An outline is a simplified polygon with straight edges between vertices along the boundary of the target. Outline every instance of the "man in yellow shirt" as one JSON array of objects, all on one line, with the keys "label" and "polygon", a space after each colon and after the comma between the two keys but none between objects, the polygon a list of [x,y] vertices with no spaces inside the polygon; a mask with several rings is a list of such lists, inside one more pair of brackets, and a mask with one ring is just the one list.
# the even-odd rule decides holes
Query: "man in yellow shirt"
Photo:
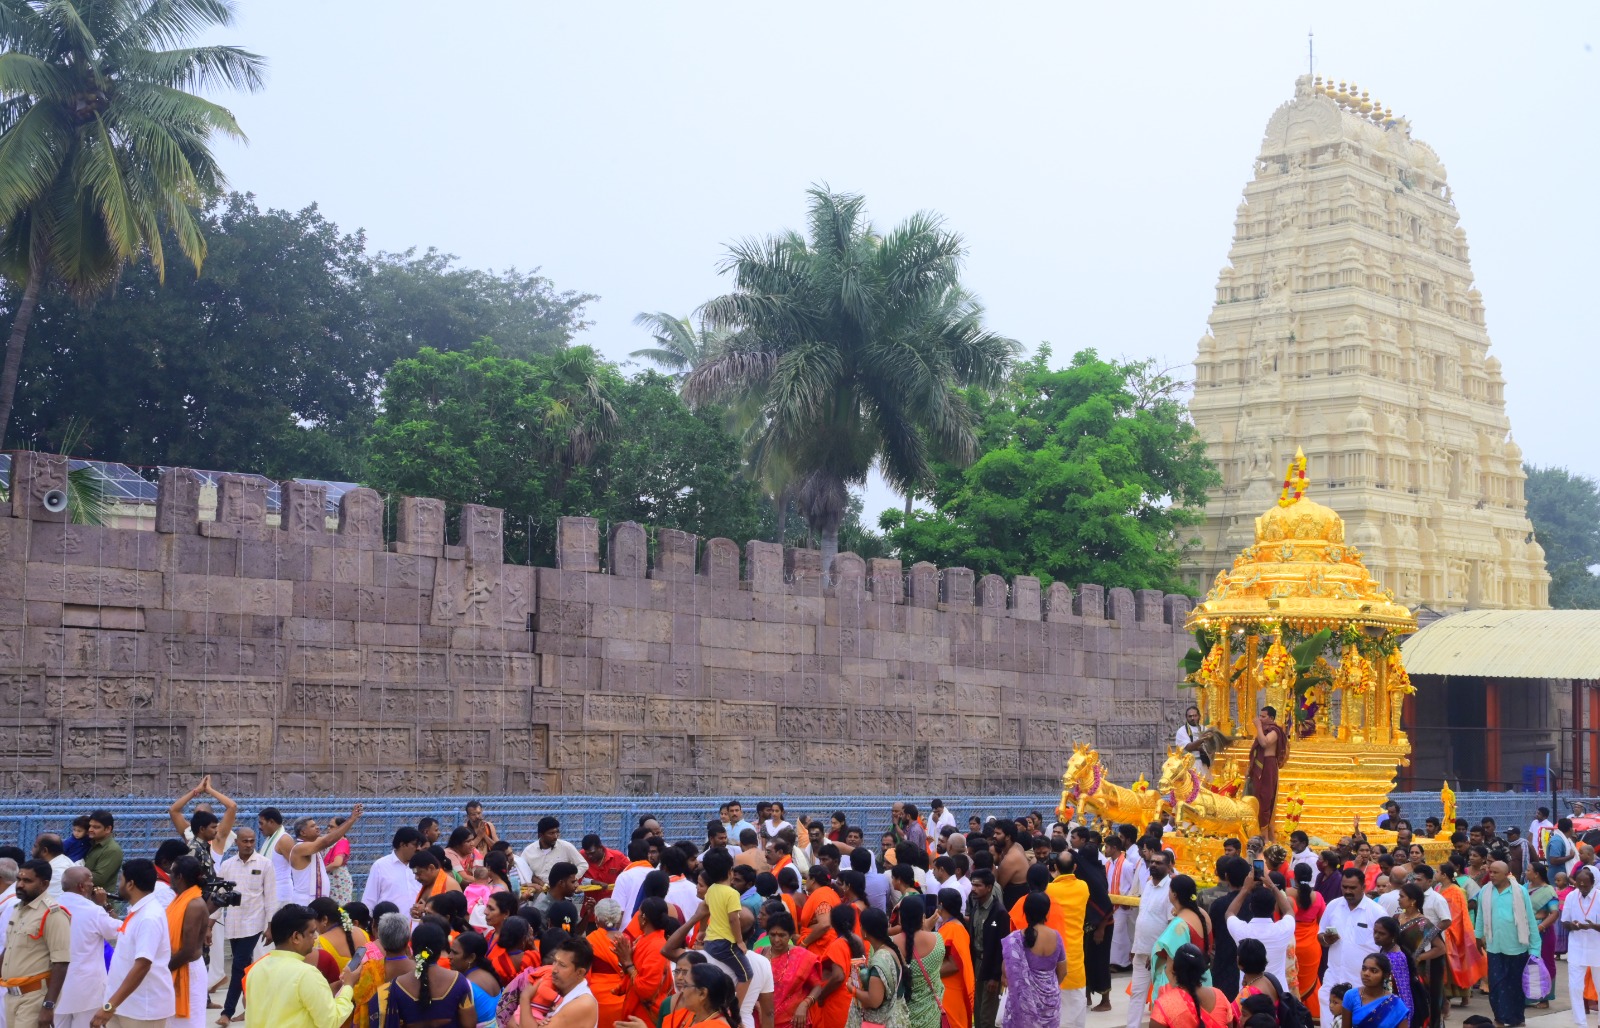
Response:
[{"label": "man in yellow shirt", "polygon": [[1061,983],[1062,997],[1061,1028],[1084,1028],[1087,1012],[1086,975],[1083,942],[1085,920],[1090,891],[1088,884],[1075,875],[1073,851],[1065,850],[1058,854],[1056,863],[1057,877],[1044,889],[1052,904],[1052,913],[1059,918],[1068,971]]},{"label": "man in yellow shirt", "polygon": [[316,945],[317,933],[314,915],[307,907],[287,903],[271,917],[270,932],[275,949],[249,968],[244,982],[245,1028],[339,1028],[354,1010],[352,989],[360,973],[360,964],[354,963],[343,973],[339,989],[331,994],[327,982],[313,964],[304,961]]}]

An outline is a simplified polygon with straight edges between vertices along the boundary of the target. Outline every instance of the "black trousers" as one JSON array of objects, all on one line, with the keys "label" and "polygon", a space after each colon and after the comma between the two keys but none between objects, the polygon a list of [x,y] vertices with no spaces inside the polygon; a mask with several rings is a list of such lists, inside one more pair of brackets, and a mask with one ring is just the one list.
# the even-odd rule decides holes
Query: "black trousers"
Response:
[{"label": "black trousers", "polygon": [[1111,988],[1110,959],[1112,927],[1109,919],[1105,922],[1098,943],[1095,930],[1086,930],[1084,937],[1084,951],[1086,982],[1086,988],[1091,993],[1108,993]]},{"label": "black trousers", "polygon": [[245,972],[253,960],[255,948],[261,938],[259,934],[241,938],[232,938],[228,940],[231,951],[231,972],[229,985],[222,1011],[223,1015],[232,1018],[237,1008],[238,1002],[241,997]]}]

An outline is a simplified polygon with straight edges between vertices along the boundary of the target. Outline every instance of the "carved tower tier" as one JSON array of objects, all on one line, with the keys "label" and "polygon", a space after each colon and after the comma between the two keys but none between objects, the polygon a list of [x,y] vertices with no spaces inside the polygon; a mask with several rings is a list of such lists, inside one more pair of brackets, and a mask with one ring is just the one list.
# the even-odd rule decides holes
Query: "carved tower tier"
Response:
[{"label": "carved tower tier", "polygon": [[1300,443],[1325,503],[1342,517],[1374,578],[1402,603],[1445,611],[1473,607],[1546,608],[1549,576],[1526,514],[1521,450],[1510,437],[1500,362],[1490,354],[1482,298],[1474,287],[1466,242],[1439,157],[1408,126],[1357,86],[1302,76],[1292,99],[1273,114],[1238,212],[1229,262],[1220,273],[1215,304],[1198,347],[1193,417],[1224,480],[1210,495],[1199,547],[1185,565],[1191,583],[1203,586],[1253,539],[1254,516],[1279,492],[1279,471]]}]

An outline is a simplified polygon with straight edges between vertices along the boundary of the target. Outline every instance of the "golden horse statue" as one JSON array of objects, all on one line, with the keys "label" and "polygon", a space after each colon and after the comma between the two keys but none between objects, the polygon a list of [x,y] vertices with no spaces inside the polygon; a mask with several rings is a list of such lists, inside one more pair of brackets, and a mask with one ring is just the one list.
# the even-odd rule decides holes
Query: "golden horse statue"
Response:
[{"label": "golden horse statue", "polygon": [[1097,750],[1086,744],[1076,744],[1062,777],[1063,793],[1061,802],[1062,808],[1075,808],[1082,812],[1092,812],[1111,823],[1132,823],[1141,830],[1157,819],[1159,793],[1155,790],[1134,790],[1115,785],[1109,781]]},{"label": "golden horse statue", "polygon": [[1170,748],[1160,773],[1157,789],[1164,803],[1170,804],[1175,820],[1180,823],[1187,821],[1210,833],[1236,836],[1242,840],[1260,833],[1257,799],[1253,797],[1234,798],[1213,791],[1205,786],[1194,766],[1194,754],[1174,748]]}]

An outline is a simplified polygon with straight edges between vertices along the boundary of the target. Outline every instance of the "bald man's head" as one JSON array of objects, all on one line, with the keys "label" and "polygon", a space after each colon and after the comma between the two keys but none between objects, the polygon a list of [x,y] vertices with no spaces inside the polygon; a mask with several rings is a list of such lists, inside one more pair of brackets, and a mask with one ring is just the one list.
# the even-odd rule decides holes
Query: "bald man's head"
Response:
[{"label": "bald man's head", "polygon": [[953,856],[959,854],[963,854],[967,852],[966,838],[958,833],[953,833],[946,839],[946,853]]},{"label": "bald man's head", "polygon": [[75,865],[67,869],[62,875],[62,892],[74,893],[87,896],[93,892],[93,875],[87,868]]},{"label": "bald man's head", "polygon": [[1503,890],[1509,886],[1510,880],[1510,872],[1509,865],[1504,861],[1494,861],[1489,866],[1490,878],[1496,889]]}]

